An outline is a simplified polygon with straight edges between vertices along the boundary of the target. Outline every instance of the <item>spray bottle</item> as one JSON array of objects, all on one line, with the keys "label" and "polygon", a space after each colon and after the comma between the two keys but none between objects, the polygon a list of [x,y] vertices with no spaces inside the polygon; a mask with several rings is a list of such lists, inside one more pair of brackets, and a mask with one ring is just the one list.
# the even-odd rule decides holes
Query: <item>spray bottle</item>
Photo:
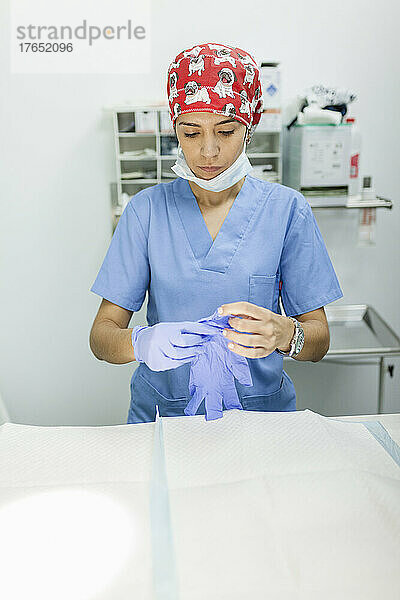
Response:
[{"label": "spray bottle", "polygon": [[350,165],[349,175],[348,196],[354,196],[359,195],[361,192],[360,161],[361,145],[361,135],[355,123],[355,118],[347,118],[346,122],[351,124],[352,129],[351,136]]}]

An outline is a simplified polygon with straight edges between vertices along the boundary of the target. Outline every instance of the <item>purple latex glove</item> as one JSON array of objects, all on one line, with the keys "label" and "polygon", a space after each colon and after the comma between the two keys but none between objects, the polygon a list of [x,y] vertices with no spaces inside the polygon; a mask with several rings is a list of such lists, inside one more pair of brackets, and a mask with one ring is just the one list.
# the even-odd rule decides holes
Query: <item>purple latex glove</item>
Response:
[{"label": "purple latex glove", "polygon": [[234,382],[235,378],[244,385],[249,386],[253,384],[247,359],[229,350],[227,341],[222,334],[223,329],[232,327],[227,323],[231,315],[220,316],[216,310],[211,316],[197,321],[215,329],[215,334],[204,340],[199,353],[191,362],[189,385],[191,399],[183,412],[187,415],[194,415],[204,398],[205,403],[205,416],[207,421],[223,417],[223,403],[226,409],[242,409]]},{"label": "purple latex glove", "polygon": [[163,322],[150,326],[137,326],[133,328],[131,340],[137,362],[144,362],[152,371],[162,371],[175,368],[193,360],[202,350],[202,343],[211,335],[216,335],[216,329],[211,324],[187,321],[181,322]]}]

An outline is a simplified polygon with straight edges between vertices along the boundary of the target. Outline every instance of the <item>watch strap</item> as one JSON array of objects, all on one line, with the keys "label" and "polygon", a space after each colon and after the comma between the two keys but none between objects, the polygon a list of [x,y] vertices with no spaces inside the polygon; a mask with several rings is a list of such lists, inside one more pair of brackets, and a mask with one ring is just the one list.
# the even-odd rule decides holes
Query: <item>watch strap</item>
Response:
[{"label": "watch strap", "polygon": [[282,351],[277,348],[276,351],[280,354],[285,356],[294,357],[298,355],[301,351],[303,347],[304,343],[304,330],[300,322],[293,317],[289,316],[287,317],[294,322],[295,328],[294,333],[290,343],[290,349],[286,352]]}]

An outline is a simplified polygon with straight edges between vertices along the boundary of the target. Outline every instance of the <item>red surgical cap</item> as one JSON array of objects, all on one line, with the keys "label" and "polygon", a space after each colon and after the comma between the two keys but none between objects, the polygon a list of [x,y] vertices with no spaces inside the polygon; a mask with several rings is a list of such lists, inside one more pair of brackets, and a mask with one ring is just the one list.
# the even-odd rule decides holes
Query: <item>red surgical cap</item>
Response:
[{"label": "red surgical cap", "polygon": [[183,51],[178,54],[168,68],[167,91],[171,120],[174,126],[177,118],[180,114],[192,112],[211,112],[234,118],[247,126],[248,143],[260,119],[263,107],[262,92],[259,69],[255,60],[249,53],[236,47],[212,43],[203,43]]}]

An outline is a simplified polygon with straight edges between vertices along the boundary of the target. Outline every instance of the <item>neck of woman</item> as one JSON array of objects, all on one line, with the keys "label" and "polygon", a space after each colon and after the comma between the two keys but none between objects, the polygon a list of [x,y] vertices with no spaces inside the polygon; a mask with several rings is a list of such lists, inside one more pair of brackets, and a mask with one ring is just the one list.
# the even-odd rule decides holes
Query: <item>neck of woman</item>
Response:
[{"label": "neck of woman", "polygon": [[238,194],[245,181],[245,175],[241,180],[229,188],[219,192],[215,192],[207,190],[199,186],[194,182],[189,180],[188,182],[199,205],[208,208],[216,208],[224,205],[234,200]]}]

